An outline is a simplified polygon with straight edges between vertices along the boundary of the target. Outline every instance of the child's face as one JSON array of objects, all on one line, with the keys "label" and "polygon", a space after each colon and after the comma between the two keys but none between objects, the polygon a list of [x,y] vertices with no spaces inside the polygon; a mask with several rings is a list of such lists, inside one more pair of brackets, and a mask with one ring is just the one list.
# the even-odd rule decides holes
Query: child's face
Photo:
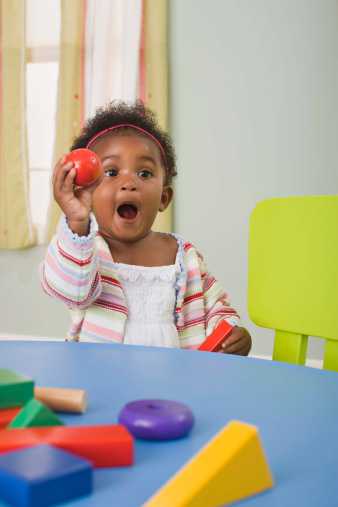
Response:
[{"label": "child's face", "polygon": [[163,167],[159,149],[153,141],[143,136],[133,135],[115,135],[106,136],[96,142],[91,149],[99,155],[102,161],[105,174],[104,178],[94,192],[93,197],[93,210],[101,231],[113,239],[123,242],[133,242],[143,238],[149,233],[158,211],[163,211],[171,201],[172,195],[172,188],[165,184],[166,175]]}]

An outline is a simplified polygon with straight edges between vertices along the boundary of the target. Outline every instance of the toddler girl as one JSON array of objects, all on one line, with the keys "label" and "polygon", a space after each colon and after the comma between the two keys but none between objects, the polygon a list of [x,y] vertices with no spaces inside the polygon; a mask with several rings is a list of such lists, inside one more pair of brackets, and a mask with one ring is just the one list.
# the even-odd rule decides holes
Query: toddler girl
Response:
[{"label": "toddler girl", "polygon": [[121,102],[114,102],[97,111],[95,116],[87,122],[70,149],[88,148],[96,152],[101,159],[105,175],[91,187],[81,188],[74,186],[75,171],[73,163],[62,158],[55,166],[53,177],[54,197],[63,212],[56,234],[49,246],[42,267],[42,286],[48,294],[63,301],[70,309],[72,321],[67,338],[73,340],[188,348],[197,348],[224,318],[235,327],[223,346],[223,352],[247,355],[251,346],[250,334],[243,328],[238,327],[239,318],[220,285],[208,271],[201,255],[194,246],[177,235],[155,232],[151,229],[157,214],[167,208],[173,198],[172,179],[176,174],[175,153],[169,136],[159,128],[153,113],[140,102],[131,105]]}]

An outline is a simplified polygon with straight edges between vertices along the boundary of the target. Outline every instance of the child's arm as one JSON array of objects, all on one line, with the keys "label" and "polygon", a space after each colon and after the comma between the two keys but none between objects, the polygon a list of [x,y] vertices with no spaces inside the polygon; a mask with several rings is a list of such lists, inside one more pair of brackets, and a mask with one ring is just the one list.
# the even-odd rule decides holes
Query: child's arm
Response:
[{"label": "child's arm", "polygon": [[199,261],[202,280],[202,284],[203,291],[206,322],[206,333],[208,337],[211,334],[221,320],[226,320],[231,325],[236,327],[239,323],[240,317],[234,308],[232,308],[227,294],[219,282],[209,273],[202,255],[198,252]]},{"label": "child's arm", "polygon": [[42,286],[48,294],[64,301],[67,305],[82,308],[88,307],[98,296],[101,290],[100,276],[98,270],[98,261],[95,251],[94,239],[96,234],[95,225],[90,219],[92,194],[98,183],[85,189],[74,188],[75,171],[72,162],[66,164],[63,157],[56,165],[53,176],[53,187],[55,199],[65,214],[59,225],[57,233],[49,245],[46,256],[42,266],[41,275]]},{"label": "child's arm", "polygon": [[91,229],[88,236],[81,237],[73,233],[69,228],[65,217],[62,217],[58,227],[57,233],[53,238],[48,247],[46,255],[41,267],[41,283],[45,292],[51,296],[61,300],[71,307],[86,308],[98,297],[101,291],[101,281],[98,269],[98,260],[94,248],[94,240],[96,233],[94,223],[91,224]]},{"label": "child's arm", "polygon": [[247,330],[238,326],[240,318],[235,309],[231,307],[228,296],[225,292],[220,284],[208,271],[202,255],[199,254],[200,269],[202,274],[203,288],[206,316],[206,333],[207,337],[213,333],[223,319],[233,327],[231,333],[226,336],[224,342],[219,350],[222,352],[243,355],[247,355],[251,348],[251,337]]}]

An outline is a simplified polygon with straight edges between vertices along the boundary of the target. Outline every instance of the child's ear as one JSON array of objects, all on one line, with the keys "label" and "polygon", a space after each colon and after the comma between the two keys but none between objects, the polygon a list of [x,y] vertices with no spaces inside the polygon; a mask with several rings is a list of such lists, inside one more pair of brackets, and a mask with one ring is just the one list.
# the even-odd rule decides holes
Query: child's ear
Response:
[{"label": "child's ear", "polygon": [[159,209],[160,212],[164,211],[167,208],[171,201],[173,197],[173,188],[170,186],[164,186],[163,191],[162,189],[161,201]]}]

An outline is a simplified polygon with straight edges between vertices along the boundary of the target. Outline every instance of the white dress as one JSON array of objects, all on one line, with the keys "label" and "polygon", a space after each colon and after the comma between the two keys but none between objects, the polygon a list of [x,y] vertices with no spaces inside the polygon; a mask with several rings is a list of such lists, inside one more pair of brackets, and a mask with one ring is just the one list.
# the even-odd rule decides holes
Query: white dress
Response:
[{"label": "white dress", "polygon": [[118,263],[114,263],[114,268],[117,272],[120,281],[127,301],[128,313],[125,330],[124,339],[125,344],[179,348],[180,344],[175,323],[176,284],[177,276],[180,270],[178,261],[172,265],[153,267],[147,267]]}]

